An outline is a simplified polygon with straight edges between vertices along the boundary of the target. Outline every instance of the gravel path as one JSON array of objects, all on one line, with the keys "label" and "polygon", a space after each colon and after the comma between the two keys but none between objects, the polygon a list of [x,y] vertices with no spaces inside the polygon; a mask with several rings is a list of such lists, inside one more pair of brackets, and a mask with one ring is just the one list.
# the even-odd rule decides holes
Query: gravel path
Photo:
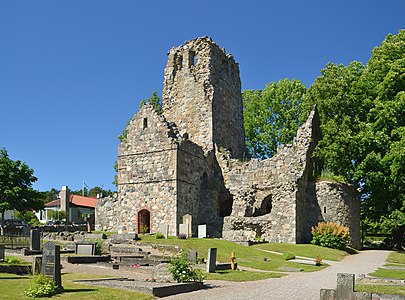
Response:
[{"label": "gravel path", "polygon": [[254,299],[291,300],[296,299],[302,300],[319,299],[320,288],[336,288],[336,277],[337,273],[352,273],[357,275],[371,273],[384,263],[391,251],[372,250],[374,251],[362,251],[358,254],[348,256],[339,263],[317,272],[307,273],[297,273],[276,279],[269,279],[252,282],[243,282],[239,283],[216,281],[208,281],[207,283],[212,285],[213,288],[198,291],[190,293],[165,297],[166,300],[187,300],[191,299],[196,300],[201,300],[250,299]]}]

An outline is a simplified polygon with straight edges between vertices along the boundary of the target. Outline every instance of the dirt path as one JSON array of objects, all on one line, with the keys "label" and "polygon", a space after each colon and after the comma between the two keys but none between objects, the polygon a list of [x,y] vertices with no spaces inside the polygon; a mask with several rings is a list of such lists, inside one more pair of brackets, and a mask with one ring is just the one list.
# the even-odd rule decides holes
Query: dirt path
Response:
[{"label": "dirt path", "polygon": [[344,259],[340,262],[318,272],[306,273],[297,273],[276,279],[269,279],[258,281],[237,283],[233,282],[209,281],[207,283],[212,285],[212,289],[207,289],[186,294],[182,294],[166,297],[167,300],[187,300],[191,299],[195,300],[199,300],[252,299],[266,299],[279,300],[295,299],[300,300],[319,299],[319,292],[321,288],[336,288],[336,277],[337,273],[352,273],[357,275],[371,273],[384,263],[391,251],[372,250],[374,251],[362,251],[358,254],[352,255]]}]

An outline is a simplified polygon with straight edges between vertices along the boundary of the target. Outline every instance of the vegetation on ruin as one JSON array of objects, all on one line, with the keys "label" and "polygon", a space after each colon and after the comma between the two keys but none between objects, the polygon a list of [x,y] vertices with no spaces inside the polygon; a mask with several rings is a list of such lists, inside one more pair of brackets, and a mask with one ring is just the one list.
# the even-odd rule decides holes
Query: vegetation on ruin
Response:
[{"label": "vegetation on ruin", "polygon": [[152,105],[157,113],[161,115],[163,111],[162,106],[162,99],[158,96],[156,91],[153,91],[153,93],[151,97],[146,100],[144,99],[141,100],[140,105],[140,109],[144,104],[148,103]]},{"label": "vegetation on ruin", "polygon": [[[88,300],[94,299],[103,300],[128,300],[132,299],[147,300],[152,299],[155,297],[140,292],[103,287],[83,284],[73,282],[76,280],[112,277],[110,276],[83,274],[62,274],[62,283],[64,290],[63,292],[51,298],[63,300],[65,299]],[[0,294],[2,299],[17,300],[32,299],[23,293],[32,281],[33,276],[20,276],[13,274],[0,273]]]},{"label": "vegetation on ruin", "polygon": [[[395,35],[389,34],[381,44],[372,50],[371,58],[366,65],[359,62],[353,62],[348,65],[329,63],[321,70],[321,74],[307,90],[301,90],[302,95],[291,88],[280,98],[277,89],[280,85],[289,86],[293,81],[287,80],[267,85],[264,90],[244,92],[245,122],[247,145],[252,156],[262,158],[274,155],[276,144],[281,142],[280,136],[286,137],[287,142],[294,137],[290,133],[295,124],[302,124],[315,104],[319,112],[323,136],[315,151],[314,156],[323,162],[325,168],[335,175],[343,178],[345,182],[352,184],[361,191],[363,228],[368,232],[391,233],[393,237],[390,245],[400,249],[405,229],[405,80],[405,30],[401,30]],[[284,115],[284,110],[292,108],[292,114]],[[277,142],[269,143],[269,136]],[[270,86],[276,92],[270,93]]]}]

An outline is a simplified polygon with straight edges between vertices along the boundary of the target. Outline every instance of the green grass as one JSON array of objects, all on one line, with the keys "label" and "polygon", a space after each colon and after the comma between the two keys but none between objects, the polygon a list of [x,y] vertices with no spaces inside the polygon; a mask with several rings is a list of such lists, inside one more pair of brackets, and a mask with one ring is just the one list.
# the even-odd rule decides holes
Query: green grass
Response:
[{"label": "green grass", "polygon": [[382,269],[378,269],[378,270],[374,272],[369,274],[369,275],[382,278],[390,278],[401,279],[405,279],[405,271],[403,270]]},{"label": "green grass", "polygon": [[[217,239],[199,239],[195,238],[185,239],[179,239],[175,237],[171,237],[168,239],[155,239],[154,236],[148,235],[140,235],[141,242],[171,245],[176,245],[183,249],[192,249],[197,251],[199,257],[207,258],[207,254],[208,248],[217,248],[217,260],[223,262],[228,262],[230,259],[231,252],[235,252],[236,257],[236,261],[240,267],[249,267],[263,270],[278,271],[278,268],[283,267],[291,267],[300,268],[307,272],[318,271],[326,266],[319,266],[321,267],[299,264],[285,261],[280,255],[270,253],[259,250],[255,247],[249,247],[230,242],[225,240]],[[300,246],[302,249],[302,245],[288,245],[288,250],[297,254],[302,252],[296,251]],[[319,246],[307,245],[314,248]],[[266,257],[269,261],[263,261]],[[314,257],[319,255],[318,251]],[[260,247],[267,244],[261,244]]]},{"label": "green grass", "polygon": [[355,291],[364,292],[368,292],[380,294],[392,294],[401,295],[405,296],[405,286],[382,285],[357,285],[356,283],[355,287]]},{"label": "green grass", "polygon": [[297,256],[301,256],[313,258],[320,256],[322,259],[334,261],[339,261],[347,255],[349,254],[345,251],[328,248],[323,247],[310,244],[295,244],[269,243],[264,244],[260,244],[252,246],[257,249],[261,249],[269,251],[273,251],[281,253],[284,253],[289,251],[294,253]]},{"label": "green grass", "polygon": [[239,282],[246,281],[253,281],[266,279],[271,278],[279,278],[286,275],[281,273],[265,272],[240,271],[224,270],[226,271],[218,271],[215,273],[204,273],[204,278],[207,280],[219,280]]},{"label": "green grass", "polygon": [[405,252],[392,252],[389,256],[387,260],[387,262],[393,263],[404,264],[405,264]]},{"label": "green grass", "polygon": [[[101,276],[85,274],[67,274],[62,276],[62,284],[64,288],[64,293],[56,295],[51,299],[69,300],[67,299],[84,300],[90,300],[94,299],[101,300],[131,300],[129,299],[146,300],[152,299],[155,297],[140,292],[116,289],[81,284],[72,282],[74,280],[107,277],[105,276]],[[2,299],[15,300],[33,299],[24,295],[24,292],[32,282],[32,276],[21,276],[10,274],[0,273],[0,294]]]}]

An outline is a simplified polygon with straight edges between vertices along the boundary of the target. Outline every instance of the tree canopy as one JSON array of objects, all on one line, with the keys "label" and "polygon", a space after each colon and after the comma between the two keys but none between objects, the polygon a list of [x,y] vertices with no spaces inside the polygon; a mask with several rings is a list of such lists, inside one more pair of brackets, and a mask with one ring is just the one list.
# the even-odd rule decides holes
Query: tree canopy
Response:
[{"label": "tree canopy", "polygon": [[4,218],[4,214],[6,210],[12,210],[23,211],[35,209],[40,209],[44,206],[40,198],[40,194],[32,188],[32,184],[38,179],[33,175],[34,170],[28,167],[28,165],[18,160],[15,161],[10,158],[6,149],[2,148],[0,151],[0,212],[3,220]]},{"label": "tree canopy", "polygon": [[293,80],[285,79],[278,82],[272,82],[266,85],[264,90],[247,90],[243,92],[244,122],[247,148],[251,156],[258,158],[265,158],[273,156],[276,153],[278,144],[285,144],[291,142],[300,124],[299,118],[301,114],[301,108],[302,98],[306,91],[305,86],[298,80]]}]

